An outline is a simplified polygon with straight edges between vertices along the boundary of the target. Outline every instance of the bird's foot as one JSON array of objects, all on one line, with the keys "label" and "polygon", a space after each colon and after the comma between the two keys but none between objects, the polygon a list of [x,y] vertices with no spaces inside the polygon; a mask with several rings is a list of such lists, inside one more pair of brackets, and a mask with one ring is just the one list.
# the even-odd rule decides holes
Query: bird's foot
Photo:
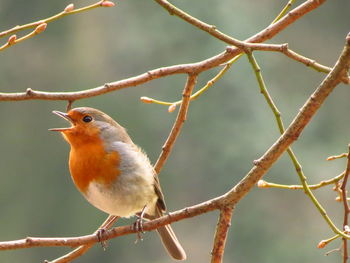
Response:
[{"label": "bird's foot", "polygon": [[133,230],[135,230],[137,234],[137,239],[135,241],[135,245],[140,239],[140,241],[144,241],[143,240],[142,234],[144,233],[143,228],[143,221],[146,205],[145,205],[141,212],[142,213],[136,214],[136,216],[137,218],[133,225]]},{"label": "bird's foot", "polygon": [[106,233],[107,229],[105,228],[100,228],[96,231],[96,235],[98,239],[98,243],[99,241],[104,251],[107,249],[108,245],[107,241],[103,239],[105,238],[104,237]]}]

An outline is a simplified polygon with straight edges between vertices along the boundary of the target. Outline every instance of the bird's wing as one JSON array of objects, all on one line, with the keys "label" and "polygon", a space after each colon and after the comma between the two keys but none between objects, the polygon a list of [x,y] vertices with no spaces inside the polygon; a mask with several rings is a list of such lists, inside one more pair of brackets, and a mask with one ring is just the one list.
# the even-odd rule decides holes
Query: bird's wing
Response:
[{"label": "bird's wing", "polygon": [[155,172],[154,175],[154,185],[155,193],[156,193],[158,197],[157,204],[157,208],[160,210],[158,211],[165,212],[166,210],[166,205],[164,200],[164,196],[161,189],[158,176]]}]

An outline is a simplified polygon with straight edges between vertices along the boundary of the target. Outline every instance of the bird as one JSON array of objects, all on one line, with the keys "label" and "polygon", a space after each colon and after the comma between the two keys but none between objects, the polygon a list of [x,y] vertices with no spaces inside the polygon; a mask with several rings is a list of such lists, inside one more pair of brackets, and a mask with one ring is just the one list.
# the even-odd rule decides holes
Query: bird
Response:
[{"label": "bird", "polygon": [[[70,174],[75,185],[85,198],[95,207],[111,215],[127,218],[142,213],[148,219],[154,219],[163,215],[166,211],[166,206],[158,178],[148,157],[132,140],[125,129],[113,119],[102,111],[89,107],[78,107],[70,110],[66,113],[58,111],[52,112],[70,122],[70,127],[62,128],[53,128],[49,130],[60,132],[65,140],[70,144],[69,163]],[[186,260],[186,254],[170,225],[166,225],[157,229],[163,244],[171,257],[176,260]]]}]

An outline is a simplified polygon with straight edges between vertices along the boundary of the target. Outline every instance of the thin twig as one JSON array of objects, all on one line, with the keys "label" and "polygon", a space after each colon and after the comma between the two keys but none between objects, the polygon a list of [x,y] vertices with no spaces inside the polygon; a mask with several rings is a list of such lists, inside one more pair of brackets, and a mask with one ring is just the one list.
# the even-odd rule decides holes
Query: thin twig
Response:
[{"label": "thin twig", "polygon": [[41,33],[46,30],[47,24],[45,23],[41,23],[43,24],[38,25],[33,31],[22,37],[17,39],[17,37],[16,35],[12,35],[5,44],[0,47],[0,51],[2,51],[9,47],[14,46],[14,45],[24,41],[35,36]]},{"label": "thin twig", "polygon": [[221,263],[223,260],[224,252],[229,228],[231,225],[231,221],[233,210],[233,206],[226,206],[221,209],[219,218],[214,239],[214,243],[212,252],[211,263]]},{"label": "thin twig", "polygon": [[25,30],[27,29],[34,28],[44,23],[49,23],[68,15],[70,15],[86,11],[96,8],[106,6],[106,7],[110,7],[113,5],[103,5],[103,3],[108,1],[106,1],[102,0],[95,3],[78,9],[75,9],[67,10],[68,5],[62,12],[61,12],[57,14],[50,17],[26,24],[22,25],[18,25],[10,29],[0,32],[0,38],[1,38],[7,35],[11,35],[19,31]]},{"label": "thin twig", "polygon": [[320,248],[321,249],[327,246],[328,244],[337,239],[341,236],[340,235],[336,235],[328,239],[324,240],[322,240],[318,243],[317,248]]},{"label": "thin twig", "polygon": [[[279,184],[268,182],[264,180],[259,180],[257,184],[259,188],[276,188],[292,190],[300,190],[304,189],[302,185],[287,185]],[[318,189],[325,186],[337,183],[338,182],[344,177],[345,173],[346,172],[344,172],[339,175],[335,177],[328,180],[324,180],[320,182],[317,184],[309,185],[309,188],[313,190]]]},{"label": "thin twig", "polygon": [[155,172],[158,174],[168,158],[174,144],[177,138],[186,119],[188,109],[190,101],[190,97],[196,83],[197,79],[197,75],[191,74],[193,75],[188,75],[187,81],[182,95],[182,103],[180,108],[178,114],[171,131],[163,147],[162,146],[162,151],[154,167]]},{"label": "thin twig", "polygon": [[327,161],[331,161],[336,159],[340,159],[343,158],[348,157],[348,153],[342,153],[342,154],[331,156],[330,155],[327,159]]},{"label": "thin twig", "polygon": [[288,11],[291,8],[292,4],[296,1],[294,0],[290,0],[278,15],[272,22],[271,24],[274,24],[275,23],[283,17]]},{"label": "thin twig", "polygon": [[[342,192],[342,200],[344,208],[343,230],[344,231],[348,233],[349,229],[348,220],[350,210],[347,197],[347,185],[348,179],[350,172],[350,146],[349,144],[348,149],[347,166],[346,168],[345,175],[340,188]],[[347,239],[344,237],[342,238],[343,242],[343,263],[346,263],[348,260],[348,244]]]}]

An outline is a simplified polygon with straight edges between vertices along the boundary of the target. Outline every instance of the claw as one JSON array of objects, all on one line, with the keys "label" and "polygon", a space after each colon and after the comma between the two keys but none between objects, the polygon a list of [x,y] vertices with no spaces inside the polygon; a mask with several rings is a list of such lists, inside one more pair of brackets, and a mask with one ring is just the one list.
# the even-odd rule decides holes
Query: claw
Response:
[{"label": "claw", "polygon": [[135,241],[135,245],[139,240],[143,241],[142,234],[144,233],[143,228],[143,222],[144,214],[146,209],[146,205],[145,205],[142,210],[140,214],[136,214],[137,218],[133,225],[133,229],[137,232],[137,239]]},{"label": "claw", "polygon": [[105,228],[101,228],[99,229],[98,229],[96,234],[99,242],[100,242],[101,245],[104,251],[107,249],[108,245],[107,241],[104,241],[103,238],[106,232],[106,229]]}]

